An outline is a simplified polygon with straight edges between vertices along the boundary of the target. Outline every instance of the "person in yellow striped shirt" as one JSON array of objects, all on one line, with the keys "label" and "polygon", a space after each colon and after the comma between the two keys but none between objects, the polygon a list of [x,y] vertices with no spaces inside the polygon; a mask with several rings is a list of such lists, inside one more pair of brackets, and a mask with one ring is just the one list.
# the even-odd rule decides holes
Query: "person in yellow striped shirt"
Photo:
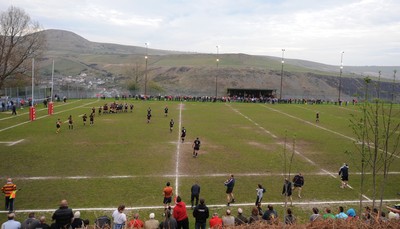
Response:
[{"label": "person in yellow striped shirt", "polygon": [[[14,202],[15,196],[16,195],[10,196],[17,190],[16,185],[13,183],[11,178],[9,178],[8,177],[7,182],[2,188],[2,191],[5,195],[5,210],[8,210],[9,212],[13,212],[14,208]],[[11,199],[10,197],[11,196]]]}]

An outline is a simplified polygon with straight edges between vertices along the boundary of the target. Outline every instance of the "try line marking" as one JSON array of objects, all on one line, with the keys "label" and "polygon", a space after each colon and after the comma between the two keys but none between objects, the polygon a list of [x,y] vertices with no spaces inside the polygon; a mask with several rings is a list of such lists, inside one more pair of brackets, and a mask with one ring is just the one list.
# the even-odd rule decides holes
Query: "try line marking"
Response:
[{"label": "try line marking", "polygon": [[[299,202],[293,201],[293,205],[302,206],[328,205],[335,204],[359,204],[359,200],[344,200],[340,201],[307,201]],[[99,207],[97,208],[73,208],[73,211],[113,211],[117,208]],[[19,213],[40,212],[55,212],[56,208],[54,209],[28,209],[16,210],[15,212]],[[164,209],[164,206],[152,206],[130,207],[127,206],[125,209],[128,210],[143,210],[148,209],[152,210],[159,209]],[[286,202],[263,202],[262,205],[264,206],[267,204],[284,206]],[[226,204],[220,204],[208,205],[207,203],[207,207],[212,208],[221,208],[226,207]],[[254,206],[254,203],[237,203],[236,204],[232,204],[229,206]],[[389,203],[397,203],[400,199],[387,199],[382,202]],[[363,203],[372,203],[372,200],[363,200]],[[0,211],[0,213],[8,213],[8,211]],[[187,208],[191,208],[188,205]]]},{"label": "try line marking", "polygon": [[175,189],[176,195],[174,196],[178,196],[179,194],[179,167],[180,145],[180,132],[182,124],[182,108],[183,104],[181,103],[180,102],[179,109],[179,122],[178,135],[176,151],[176,160],[175,177]]},{"label": "try line marking", "polygon": [[12,146],[21,142],[25,140],[23,139],[16,141],[0,141],[0,144],[6,144],[8,146]]}]

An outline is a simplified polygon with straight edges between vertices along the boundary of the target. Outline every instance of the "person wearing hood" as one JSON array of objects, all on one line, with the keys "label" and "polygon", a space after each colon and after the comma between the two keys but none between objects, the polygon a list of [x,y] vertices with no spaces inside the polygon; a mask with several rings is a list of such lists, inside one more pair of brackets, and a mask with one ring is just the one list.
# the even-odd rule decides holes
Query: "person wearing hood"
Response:
[{"label": "person wearing hood", "polygon": [[184,202],[182,201],[180,196],[177,196],[176,200],[176,204],[174,208],[173,215],[177,222],[177,228],[180,229],[189,229],[189,220],[187,215],[186,206]]},{"label": "person wearing hood", "polygon": [[347,219],[349,220],[353,219],[357,219],[358,217],[357,218],[356,213],[354,209],[353,208],[349,208],[351,209],[348,209],[347,213],[348,217]]}]

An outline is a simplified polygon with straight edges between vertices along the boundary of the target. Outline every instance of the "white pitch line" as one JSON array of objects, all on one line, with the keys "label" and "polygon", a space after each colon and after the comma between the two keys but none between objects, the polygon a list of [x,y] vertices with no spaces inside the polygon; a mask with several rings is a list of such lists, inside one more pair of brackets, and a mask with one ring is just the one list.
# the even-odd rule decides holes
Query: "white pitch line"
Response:
[{"label": "white pitch line", "polygon": [[[311,201],[293,202],[293,205],[306,206],[324,205],[341,204],[359,204],[359,200],[343,200],[341,201]],[[113,211],[117,208],[103,207],[99,207],[95,208],[73,208],[74,211]],[[41,212],[53,212],[57,209],[23,209],[21,210],[17,210],[14,212],[18,213]],[[164,206],[151,206],[129,207],[125,207],[126,210],[137,210],[158,209],[164,209]],[[266,205],[269,204],[277,206],[284,206],[286,202],[263,202],[262,205]],[[221,208],[226,207],[226,204],[214,204],[208,205],[207,203],[207,207],[212,208]],[[254,202],[250,203],[239,203],[231,204],[231,206],[254,206]],[[400,199],[387,199],[382,202],[389,203],[396,203],[400,201]],[[372,203],[372,200],[363,200],[363,203]],[[8,213],[8,211],[0,211],[0,213]],[[186,207],[189,208],[189,206]]]},{"label": "white pitch line", "polygon": [[[175,176],[182,177],[226,177],[230,174],[221,173],[216,174],[199,174],[195,175],[191,174],[171,174],[139,175],[124,175],[102,176],[52,176],[44,177],[46,176],[40,177],[13,177],[14,180],[62,180],[69,179],[74,180],[97,179],[120,179],[143,178],[166,177],[177,177]],[[235,176],[240,177],[256,177],[260,176],[267,177],[272,177],[283,176],[286,174],[280,173],[248,173],[236,174],[235,172]],[[324,172],[306,173],[302,173],[303,175],[308,176],[331,176],[331,173],[323,169],[320,169]],[[389,174],[394,175],[400,175],[400,172],[389,172]],[[360,175],[360,172],[348,173],[351,175]],[[364,175],[370,175],[373,173],[369,172]],[[0,179],[5,179],[8,177],[0,177]]]},{"label": "white pitch line", "polygon": [[176,147],[176,161],[175,178],[175,191],[177,197],[179,194],[179,167],[180,149],[180,132],[182,124],[182,108],[183,104],[181,103],[180,102],[179,109],[179,127],[177,133],[178,131],[178,137]]}]

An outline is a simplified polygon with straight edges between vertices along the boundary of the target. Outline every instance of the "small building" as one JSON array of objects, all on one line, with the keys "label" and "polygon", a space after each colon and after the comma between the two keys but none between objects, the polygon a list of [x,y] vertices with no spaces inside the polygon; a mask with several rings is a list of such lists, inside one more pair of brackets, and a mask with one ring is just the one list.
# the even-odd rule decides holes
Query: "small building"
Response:
[{"label": "small building", "polygon": [[276,89],[256,89],[236,88],[227,88],[227,95],[230,97],[234,97],[234,96],[238,97],[249,98],[267,98],[271,97],[275,98],[276,96]]}]

